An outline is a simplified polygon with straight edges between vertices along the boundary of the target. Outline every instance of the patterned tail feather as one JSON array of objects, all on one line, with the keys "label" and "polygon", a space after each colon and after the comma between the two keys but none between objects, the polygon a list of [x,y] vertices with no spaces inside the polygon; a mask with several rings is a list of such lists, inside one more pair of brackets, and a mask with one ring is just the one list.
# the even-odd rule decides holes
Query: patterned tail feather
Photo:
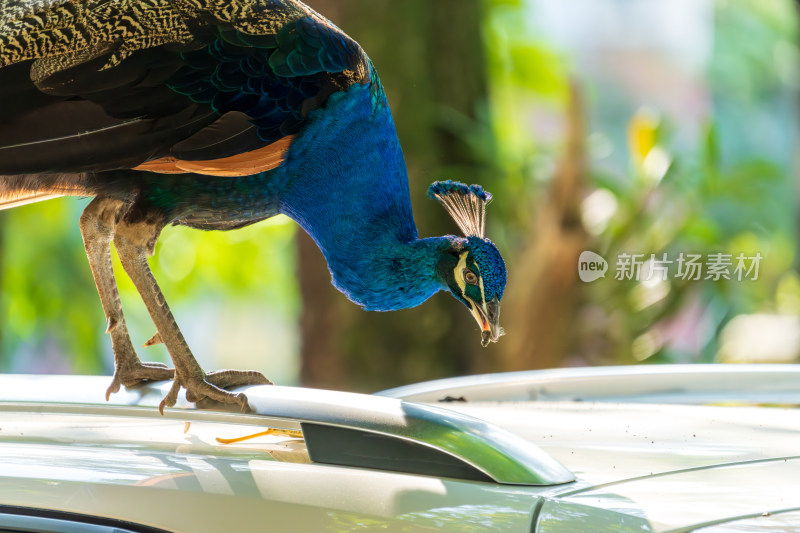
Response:
[{"label": "patterned tail feather", "polygon": [[28,204],[47,200],[67,195],[94,195],[87,187],[85,174],[53,174],[49,175],[0,175],[0,211]]},{"label": "patterned tail feather", "polygon": [[43,192],[20,192],[22,193],[7,195],[0,195],[0,210],[10,209],[31,203],[39,202],[63,196],[62,194]]}]

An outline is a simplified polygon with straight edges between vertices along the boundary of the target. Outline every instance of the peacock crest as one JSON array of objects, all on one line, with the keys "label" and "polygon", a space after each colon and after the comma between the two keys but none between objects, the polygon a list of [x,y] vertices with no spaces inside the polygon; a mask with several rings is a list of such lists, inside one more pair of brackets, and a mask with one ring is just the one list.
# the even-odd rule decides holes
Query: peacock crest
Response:
[{"label": "peacock crest", "polygon": [[450,180],[433,182],[428,189],[428,196],[440,202],[455,221],[466,237],[473,237],[484,238],[485,226],[485,214],[486,206],[492,199],[492,195],[478,185],[467,185],[463,183]]}]

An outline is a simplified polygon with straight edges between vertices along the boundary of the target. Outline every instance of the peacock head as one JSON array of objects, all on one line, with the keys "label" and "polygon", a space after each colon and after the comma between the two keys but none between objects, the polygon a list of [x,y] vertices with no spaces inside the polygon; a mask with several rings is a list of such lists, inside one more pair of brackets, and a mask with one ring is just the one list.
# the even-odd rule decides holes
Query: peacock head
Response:
[{"label": "peacock head", "polygon": [[506,282],[505,262],[494,244],[484,236],[486,206],[492,199],[492,195],[477,185],[467,185],[449,180],[435,182],[429,187],[428,196],[440,202],[454,219],[466,237],[450,239],[451,246],[442,254],[437,266],[437,273],[441,282],[453,296],[467,307],[481,328],[481,344],[485,347],[491,342],[496,342],[504,332],[499,324],[500,304]]}]

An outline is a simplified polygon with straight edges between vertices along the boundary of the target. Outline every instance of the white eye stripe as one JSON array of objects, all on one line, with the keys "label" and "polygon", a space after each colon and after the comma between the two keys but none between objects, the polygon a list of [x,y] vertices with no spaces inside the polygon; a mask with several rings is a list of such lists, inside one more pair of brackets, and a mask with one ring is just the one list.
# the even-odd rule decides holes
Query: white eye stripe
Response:
[{"label": "white eye stripe", "polygon": [[[459,261],[454,271],[454,277],[462,295],[466,297],[466,282],[464,273],[467,269],[466,263],[468,252],[462,252],[459,257]],[[480,273],[480,268],[475,262],[474,264],[475,270],[477,270],[478,285],[481,295],[481,306],[484,312],[488,314],[485,293],[485,289],[483,279]]]},{"label": "white eye stripe", "polygon": [[454,271],[454,277],[462,295],[466,295],[466,283],[464,279],[463,272],[466,267],[466,261],[468,252],[462,252],[459,257],[459,261]]},{"label": "white eye stripe", "polygon": [[480,268],[476,262],[475,267],[478,272],[478,276],[479,288],[481,293],[482,303],[482,307],[484,311],[488,314],[486,303],[485,291],[483,279],[480,273]]}]

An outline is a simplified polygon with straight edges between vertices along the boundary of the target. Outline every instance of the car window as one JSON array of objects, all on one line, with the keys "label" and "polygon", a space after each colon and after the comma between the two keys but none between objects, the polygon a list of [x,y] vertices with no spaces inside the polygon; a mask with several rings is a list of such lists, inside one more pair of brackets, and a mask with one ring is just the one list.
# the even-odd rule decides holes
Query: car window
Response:
[{"label": "car window", "polygon": [[110,520],[106,518],[34,509],[27,509],[19,508],[9,512],[0,512],[0,533],[169,533],[165,531],[120,521]]}]

